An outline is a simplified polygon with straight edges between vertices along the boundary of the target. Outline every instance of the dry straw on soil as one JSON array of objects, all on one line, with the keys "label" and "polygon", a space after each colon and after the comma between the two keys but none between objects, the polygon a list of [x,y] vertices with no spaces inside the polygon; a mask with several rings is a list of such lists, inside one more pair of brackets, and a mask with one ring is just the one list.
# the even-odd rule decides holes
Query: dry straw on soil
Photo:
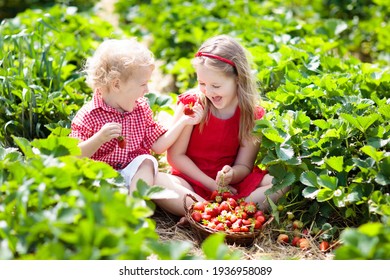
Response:
[{"label": "dry straw on soil", "polygon": [[[276,243],[276,238],[279,233],[277,229],[277,225],[274,221],[269,227],[265,229],[263,233],[257,238],[252,246],[247,248],[233,245],[227,245],[232,250],[236,250],[240,251],[243,260],[258,260],[262,259],[275,260],[288,260],[292,259],[305,260],[329,260],[333,258],[333,253],[324,253],[319,250],[314,240],[309,238],[311,245],[310,249],[304,251],[299,248],[287,245],[283,245]],[[156,230],[159,235],[162,242],[167,241],[186,241],[194,244],[191,253],[195,256],[203,257],[203,253],[195,236],[190,227],[177,226],[176,224],[179,220],[179,217],[172,215],[157,207],[156,211],[152,218],[156,221]]]}]

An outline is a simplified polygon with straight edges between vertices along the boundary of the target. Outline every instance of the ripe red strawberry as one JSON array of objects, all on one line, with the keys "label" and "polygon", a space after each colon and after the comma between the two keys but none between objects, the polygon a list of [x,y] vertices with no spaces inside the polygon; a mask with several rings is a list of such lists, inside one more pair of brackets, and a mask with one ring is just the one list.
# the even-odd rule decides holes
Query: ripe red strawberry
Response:
[{"label": "ripe red strawberry", "polygon": [[200,212],[196,211],[194,211],[191,215],[191,217],[195,220],[193,221],[200,222],[202,219],[202,214]]},{"label": "ripe red strawberry", "polygon": [[225,225],[222,223],[220,223],[216,225],[215,229],[219,231],[225,231]]},{"label": "ripe red strawberry", "polygon": [[235,199],[233,198],[228,198],[227,201],[233,209],[237,207],[238,204],[237,203]]},{"label": "ripe red strawberry", "polygon": [[212,217],[210,217],[212,216],[205,213],[203,213],[201,214],[202,220],[210,221]]},{"label": "ripe red strawberry", "polygon": [[193,210],[201,211],[203,212],[205,208],[205,206],[203,202],[195,202],[193,208]]},{"label": "ripe red strawberry", "polygon": [[243,232],[249,232],[249,228],[245,225],[243,226],[241,226],[240,231]]},{"label": "ripe red strawberry", "polygon": [[254,215],[254,218],[257,218],[259,216],[264,216],[264,215],[263,211],[259,210],[257,210]]},{"label": "ripe red strawberry", "polygon": [[118,137],[117,138],[118,142],[118,146],[123,149],[126,147],[126,140],[122,135]]},{"label": "ripe red strawberry", "polygon": [[228,205],[227,201],[222,201],[219,207],[220,212],[224,211],[224,210],[228,211],[230,210],[229,203]]},{"label": "ripe red strawberry", "polygon": [[329,248],[329,243],[326,241],[322,241],[319,246],[319,248],[322,252],[326,252]]},{"label": "ripe red strawberry", "polygon": [[187,115],[192,115],[194,114],[193,105],[191,102],[190,104],[186,104],[184,107],[184,114]]},{"label": "ripe red strawberry", "polygon": [[256,205],[252,204],[248,204],[245,206],[245,210],[248,215],[254,215],[256,213],[257,209],[256,210]]},{"label": "ripe red strawberry", "polygon": [[256,220],[262,223],[264,223],[266,219],[265,217],[261,215],[262,216],[258,216],[257,215]]},{"label": "ripe red strawberry", "polygon": [[289,243],[289,238],[287,234],[279,234],[278,239],[277,237],[277,242],[282,244],[286,244]]},{"label": "ripe red strawberry", "polygon": [[298,243],[300,239],[300,237],[299,236],[295,236],[292,241],[291,244],[293,246],[299,246],[299,243]]},{"label": "ripe red strawberry", "polygon": [[262,225],[262,223],[258,220],[254,220],[254,229],[260,229]]},{"label": "ripe red strawberry", "polygon": [[222,193],[222,196],[223,200],[227,200],[227,199],[232,197],[233,195],[231,192],[227,191],[226,191]]},{"label": "ripe red strawberry", "polygon": [[214,201],[216,197],[216,196],[220,195],[219,194],[217,190],[214,190],[211,195],[210,198],[211,201]]},{"label": "ripe red strawberry", "polygon": [[211,217],[215,217],[219,215],[219,211],[218,207],[212,206],[210,207],[206,207],[205,209],[205,213],[211,216]]},{"label": "ripe red strawberry", "polygon": [[231,223],[235,223],[237,220],[238,219],[236,215],[234,215],[234,214],[230,216],[230,219]]},{"label": "ripe red strawberry", "polygon": [[310,244],[308,239],[304,238],[300,238],[297,243],[302,250],[306,250],[310,248]]}]

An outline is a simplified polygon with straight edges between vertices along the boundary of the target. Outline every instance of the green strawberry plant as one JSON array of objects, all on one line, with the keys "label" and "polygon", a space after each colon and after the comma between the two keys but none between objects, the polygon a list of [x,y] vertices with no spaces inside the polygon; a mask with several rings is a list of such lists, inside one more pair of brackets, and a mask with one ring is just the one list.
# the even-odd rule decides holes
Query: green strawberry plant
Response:
[{"label": "green strawberry plant", "polygon": [[[54,135],[59,133],[57,128],[54,134],[46,138],[28,142],[25,138],[15,137],[14,141],[19,146],[20,151],[14,148],[0,148],[0,229],[0,259],[145,259],[152,254],[162,259],[189,259],[196,258],[190,254],[190,245],[185,242],[160,242],[155,230],[156,226],[152,216],[156,207],[150,198],[151,194],[160,191],[159,187],[150,187],[142,181],[138,182],[137,189],[132,197],[128,196],[124,181],[115,170],[106,164],[85,158],[78,158],[80,151],[77,147],[77,140]],[[222,239],[214,244],[222,253],[218,257],[230,259],[237,258],[237,254],[231,257],[224,245]],[[215,258],[207,255],[206,258]]]},{"label": "green strawberry plant", "polygon": [[390,227],[388,223],[386,224],[376,222],[374,223],[368,223],[361,226],[356,229],[354,228],[348,228],[340,235],[344,245],[335,250],[335,260],[390,260]]},{"label": "green strawberry plant", "polygon": [[50,131],[46,126],[56,124],[61,127],[69,127],[71,117],[90,96],[91,91],[87,86],[80,71],[85,60],[97,46],[102,39],[109,36],[117,36],[110,24],[89,14],[78,14],[77,9],[55,6],[46,10],[29,10],[20,14],[13,19],[8,19],[3,22],[0,28],[2,36],[0,40],[0,73],[1,85],[0,97],[3,105],[0,111],[0,128],[1,126],[0,141],[7,146],[13,146],[11,135],[21,136],[31,140],[35,138],[43,138],[49,135]]}]

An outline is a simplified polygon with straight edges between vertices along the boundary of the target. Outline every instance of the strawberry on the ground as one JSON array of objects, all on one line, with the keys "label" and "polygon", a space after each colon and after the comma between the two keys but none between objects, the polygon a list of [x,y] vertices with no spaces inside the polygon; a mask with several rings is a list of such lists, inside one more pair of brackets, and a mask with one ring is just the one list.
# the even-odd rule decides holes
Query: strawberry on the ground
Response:
[{"label": "strawberry on the ground", "polygon": [[284,233],[280,234],[279,235],[277,238],[277,242],[281,244],[285,244],[289,243],[289,238],[287,234],[282,234]]},{"label": "strawberry on the ground", "polygon": [[300,239],[300,237],[298,236],[294,236],[292,241],[291,244],[293,246],[299,246],[299,243],[298,243]]},{"label": "strawberry on the ground", "polygon": [[310,244],[308,239],[304,238],[300,238],[298,241],[299,246],[302,250],[306,250],[310,248]]},{"label": "strawberry on the ground", "polygon": [[324,240],[324,241],[321,242],[319,246],[319,248],[322,252],[326,252],[329,248],[329,244],[328,242]]}]

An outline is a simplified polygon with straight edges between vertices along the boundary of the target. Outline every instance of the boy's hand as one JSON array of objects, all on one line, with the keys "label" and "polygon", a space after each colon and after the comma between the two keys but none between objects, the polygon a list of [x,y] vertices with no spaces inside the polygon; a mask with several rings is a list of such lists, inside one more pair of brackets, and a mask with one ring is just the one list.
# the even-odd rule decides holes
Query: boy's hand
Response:
[{"label": "boy's hand", "polygon": [[195,104],[190,106],[188,104],[184,106],[184,110],[183,110],[185,122],[190,125],[194,125],[199,124],[202,119],[204,111],[203,107],[200,103],[196,102]]},{"label": "boy's hand", "polygon": [[122,125],[119,123],[106,123],[98,132],[98,137],[102,143],[105,143],[113,139],[113,138],[117,138],[122,135]]}]

